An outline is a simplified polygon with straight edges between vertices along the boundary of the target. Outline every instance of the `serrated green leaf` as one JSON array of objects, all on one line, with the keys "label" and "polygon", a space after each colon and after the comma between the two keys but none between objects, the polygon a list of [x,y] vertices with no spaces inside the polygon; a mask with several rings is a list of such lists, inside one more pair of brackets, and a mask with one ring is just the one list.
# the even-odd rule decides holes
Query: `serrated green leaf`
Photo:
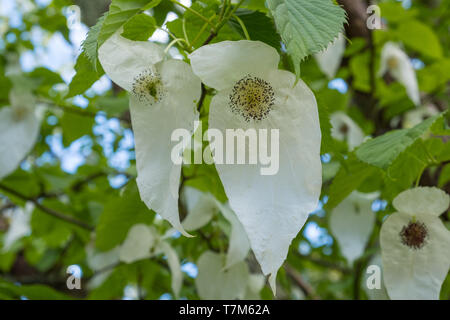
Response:
[{"label": "serrated green leaf", "polygon": [[98,37],[104,21],[106,17],[107,13],[105,13],[98,19],[96,24],[92,27],[90,29],[85,40],[82,45],[82,51],[84,52],[91,63],[95,70],[97,70],[98,61],[97,57],[98,51]]},{"label": "serrated green leaf", "polygon": [[275,20],[276,25],[287,48],[287,51],[293,59],[296,74],[299,76],[300,72],[300,62],[307,56],[318,52],[326,48],[338,35],[343,29],[343,25],[346,20],[346,13],[342,8],[334,4],[329,0],[268,0],[267,4]]},{"label": "serrated green leaf", "polygon": [[156,22],[154,18],[146,14],[142,13],[134,16],[125,23],[123,27],[123,31],[121,35],[126,38],[131,40],[140,41],[147,41],[151,36],[156,29]]},{"label": "serrated green leaf", "polygon": [[131,18],[136,14],[140,12],[149,2],[149,0],[113,0],[110,6],[109,12],[104,20],[100,31],[98,35],[98,48],[113,34]]},{"label": "serrated green leaf", "polygon": [[362,161],[383,169],[387,169],[399,155],[415,142],[418,139],[424,134],[441,115],[436,115],[436,116],[429,118],[413,128],[391,131],[383,135],[363,143],[355,152],[357,157]]}]

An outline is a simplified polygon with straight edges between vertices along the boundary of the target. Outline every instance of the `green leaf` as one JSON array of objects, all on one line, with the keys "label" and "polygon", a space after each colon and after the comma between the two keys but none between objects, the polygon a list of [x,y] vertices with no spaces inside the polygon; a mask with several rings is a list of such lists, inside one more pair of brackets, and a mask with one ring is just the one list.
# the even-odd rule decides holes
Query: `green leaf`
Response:
[{"label": "green leaf", "polygon": [[123,31],[121,35],[126,38],[131,40],[140,41],[147,41],[151,37],[153,33],[156,29],[156,22],[154,18],[146,14],[142,13],[134,16],[124,24]]},{"label": "green leaf", "polygon": [[96,229],[96,247],[102,251],[106,251],[113,248],[124,240],[130,227],[138,223],[145,223],[150,224],[153,220],[154,215],[145,205],[141,200],[137,187],[135,182],[130,182],[126,187],[121,197],[113,196],[105,206]]},{"label": "green leaf", "polygon": [[18,299],[22,297],[32,300],[67,300],[71,298],[68,296],[53,289],[53,288],[43,285],[38,284],[32,285],[16,285],[12,283],[4,281],[0,279],[0,294],[4,294],[13,298]]},{"label": "green leaf", "polygon": [[416,20],[409,20],[401,23],[397,31],[399,36],[401,40],[405,45],[418,52],[426,56],[433,58],[442,58],[442,48],[438,38],[432,29],[428,26]]},{"label": "green leaf", "polygon": [[376,138],[370,140],[361,145],[356,151],[356,155],[360,160],[383,169],[387,169],[397,157],[425,133],[441,115],[436,115],[436,116],[429,118],[418,125],[410,129],[394,130]]},{"label": "green leaf", "polygon": [[353,191],[357,189],[366,179],[377,172],[378,169],[365,163],[361,162],[352,155],[351,155],[345,163],[341,167],[332,182],[328,193],[329,199],[325,206],[326,210],[330,210],[335,207]]},{"label": "green leaf", "polygon": [[87,55],[86,52],[82,52],[79,56],[75,65],[76,74],[72,79],[69,85],[69,91],[65,98],[69,98],[83,93],[93,85],[105,71],[101,70],[101,73],[97,73]]},{"label": "green leaf", "polygon": [[98,37],[107,14],[107,12],[98,19],[96,24],[92,27],[91,27],[85,40],[82,45],[82,51],[84,52],[91,63],[95,70],[97,70],[98,60],[98,55],[97,57],[98,49]]},{"label": "green leaf", "polygon": [[[258,40],[278,49],[280,49],[281,45],[281,40],[279,35],[277,34],[275,26],[273,22],[266,14],[256,11],[242,10],[238,10],[235,15],[242,21],[245,26],[247,30],[251,40]],[[240,33],[243,38],[245,35],[242,28],[239,23],[236,19],[230,19],[229,22],[233,29]]]},{"label": "green leaf", "polygon": [[447,184],[450,182],[450,163],[446,165],[445,165],[442,170],[439,177],[438,184],[439,187],[442,188]]},{"label": "green leaf", "polygon": [[300,62],[307,56],[319,52],[328,46],[338,35],[343,29],[343,24],[346,20],[346,13],[342,8],[334,4],[329,0],[268,0],[267,4],[274,18],[278,30],[287,47],[287,51],[291,56],[293,60],[296,73],[298,77],[300,73]]},{"label": "green leaf", "polygon": [[100,31],[98,35],[98,48],[113,34],[123,25],[131,18],[136,14],[143,10],[141,9],[148,4],[150,0],[113,0],[110,6],[109,12],[104,20]]},{"label": "green leaf", "polygon": [[63,142],[64,146],[68,146],[74,141],[80,138],[85,135],[92,134],[92,128],[95,122],[93,117],[87,116],[82,115],[71,112],[66,111],[62,117],[60,121],[61,121],[61,125],[63,132]]}]

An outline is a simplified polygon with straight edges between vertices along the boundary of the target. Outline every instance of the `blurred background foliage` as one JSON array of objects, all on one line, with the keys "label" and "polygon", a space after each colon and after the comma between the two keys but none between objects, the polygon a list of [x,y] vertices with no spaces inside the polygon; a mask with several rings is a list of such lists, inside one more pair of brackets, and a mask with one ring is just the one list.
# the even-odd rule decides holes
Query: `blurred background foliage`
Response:
[{"label": "blurred background foliage", "polygon": [[[0,108],[9,108],[11,87],[32,92],[43,115],[38,141],[18,169],[0,181],[0,299],[54,299],[77,298],[108,299],[172,299],[171,274],[163,255],[129,264],[115,263],[93,271],[87,261],[90,250],[107,251],[122,243],[131,225],[138,223],[153,225],[161,235],[171,228],[140,201],[135,181],[136,174],[133,137],[126,93],[110,82],[92,56],[85,51],[86,57],[78,58],[87,32],[108,9],[110,0],[0,0]],[[338,1],[346,9],[349,23],[345,25],[347,41],[343,60],[336,76],[330,80],[321,72],[315,59],[310,56],[301,65],[301,77],[315,93],[319,106],[323,134],[322,153],[324,181],[320,204],[292,244],[285,266],[278,274],[278,299],[368,299],[363,287],[365,269],[371,258],[379,252],[379,231],[384,217],[394,211],[390,201],[400,192],[416,184],[438,186],[450,193],[450,147],[445,116],[435,116],[419,134],[432,129],[425,139],[415,139],[408,145],[398,141],[399,151],[389,163],[383,157],[385,149],[378,150],[382,167],[364,161],[364,151],[349,152],[346,144],[331,137],[329,115],[342,110],[361,127],[365,135],[379,136],[402,127],[406,114],[415,108],[401,85],[388,77],[377,77],[382,45],[388,41],[401,41],[416,70],[423,105],[433,105],[440,113],[448,109],[450,89],[450,0],[378,1],[384,29],[371,31],[365,27],[367,2],[356,1]],[[380,197],[371,204],[376,214],[376,224],[363,256],[352,265],[348,265],[328,227],[328,213],[354,190],[365,192],[381,191]],[[184,278],[180,298],[198,299],[194,281],[197,274],[196,261],[205,250],[227,252],[229,224],[221,215],[215,215],[211,222],[194,233],[196,237],[190,239],[176,235],[168,240],[180,257]],[[184,8],[164,0],[151,10],[154,21],[136,22],[137,31],[129,37],[151,36],[151,40],[166,44],[170,41],[168,34],[155,26],[162,26],[180,38],[186,34],[196,48],[208,38],[208,29],[201,33],[204,23]],[[292,62],[284,52],[278,35],[262,0],[247,0],[237,14],[246,26],[251,39],[263,41],[282,51],[282,67],[293,71]],[[182,170],[189,178],[183,185],[210,192],[223,201],[226,197],[213,165],[189,165]],[[25,207],[26,203],[34,204],[28,231],[8,249],[3,248],[3,236],[11,228],[15,207]],[[230,20],[212,41],[243,39],[245,35],[237,20]],[[220,11],[220,1],[215,0],[181,1],[209,17]],[[82,276],[82,290],[67,290],[67,268]],[[450,276],[441,290],[441,299],[450,299]],[[183,58],[183,49],[176,44],[169,51],[174,57]],[[107,280],[96,286],[87,283],[103,272]],[[267,284],[259,293],[262,299],[274,299]],[[251,254],[247,262],[254,273],[260,268]],[[74,21],[73,4],[81,8],[81,21]],[[151,1],[131,1],[126,4],[138,9]],[[202,115],[205,121],[210,97],[208,93]],[[134,17],[140,10],[130,10],[126,19]],[[449,216],[446,212],[442,217],[449,228]],[[116,3],[123,12],[124,0]]]}]

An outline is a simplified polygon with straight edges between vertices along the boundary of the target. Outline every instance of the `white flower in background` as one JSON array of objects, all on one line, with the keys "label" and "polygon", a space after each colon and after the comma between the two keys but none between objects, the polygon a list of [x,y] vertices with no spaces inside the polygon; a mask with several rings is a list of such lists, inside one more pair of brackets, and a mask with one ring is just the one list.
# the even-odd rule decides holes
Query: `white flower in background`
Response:
[{"label": "white flower in background", "polygon": [[127,236],[125,240],[122,244],[120,250],[119,256],[120,260],[126,263],[131,263],[143,259],[150,257],[150,249],[155,245],[156,238],[153,231],[147,225],[143,224],[136,224],[129,230]]},{"label": "white flower in background", "polygon": [[439,110],[432,104],[427,104],[427,105],[419,107],[405,113],[402,124],[404,129],[405,128],[411,128],[419,124],[426,119],[435,115],[439,113]]},{"label": "white flower in background", "polygon": [[[241,40],[243,41],[226,41],[201,47],[190,55],[192,68],[205,84],[219,91],[210,103],[209,127],[220,130],[224,137],[226,129],[265,129],[269,132],[273,129],[279,130],[279,171],[274,175],[261,175],[262,164],[221,164],[223,159],[216,159],[218,152],[213,154],[217,169],[232,208],[245,228],[252,248],[264,274],[271,275],[270,282],[274,292],[276,274],[286,257],[290,243],[305,223],[309,213],[317,207],[321,186],[321,173],[320,150],[321,136],[317,106],[314,95],[302,80],[296,81],[295,75],[286,71],[278,70],[279,55],[275,49],[261,42]],[[273,147],[268,140],[267,145],[261,142],[259,146],[268,150]]]},{"label": "white flower in background", "polygon": [[229,236],[229,243],[226,261],[226,269],[239,262],[244,260],[247,256],[250,249],[249,241],[246,233],[241,223],[234,212],[231,209],[228,204],[224,204],[217,200],[209,193],[202,192],[194,188],[189,187],[185,187],[182,194],[185,198],[188,212],[187,217],[181,222],[186,231],[193,231],[198,229],[209,223],[213,216],[220,211],[227,221],[230,223],[231,229]]},{"label": "white flower in background", "polygon": [[225,258],[223,255],[209,251],[205,251],[200,257],[197,262],[198,271],[198,275],[195,280],[197,292],[201,299],[208,300],[226,300],[243,299],[246,292],[249,279],[249,272],[247,264],[243,261],[224,271],[225,262]]},{"label": "white flower in background", "polygon": [[403,50],[396,44],[388,41],[384,46],[381,53],[381,66],[379,72],[379,76],[382,76],[389,71],[390,75],[404,86],[409,98],[413,101],[416,106],[420,105],[420,96],[418,84],[414,68],[409,58]]},{"label": "white flower in background", "polygon": [[383,273],[386,288],[391,299],[438,299],[441,286],[448,273],[450,266],[450,233],[438,216],[449,208],[450,196],[443,191],[433,187],[418,187],[400,193],[393,201],[393,205],[398,212],[389,216],[383,224],[380,233],[380,241],[382,253]]},{"label": "white flower in background", "polygon": [[346,40],[341,32],[338,37],[335,41],[330,44],[326,49],[314,55],[320,69],[329,79],[333,79],[337,72],[341,63],[343,55],[345,51],[345,44]]},{"label": "white flower in background", "polygon": [[243,299],[246,300],[258,300],[262,297],[260,297],[260,292],[263,288],[265,285],[266,281],[265,277],[261,274],[250,274],[249,277],[245,293]]},{"label": "white flower in background", "polygon": [[374,193],[366,194],[354,191],[334,209],[331,213],[329,224],[331,232],[337,239],[341,252],[351,266],[355,260],[361,256],[364,251],[365,246],[372,232],[374,226],[376,215],[371,209],[372,203],[379,195],[379,193]]},{"label": "white flower in background", "polygon": [[346,141],[350,151],[361,144],[365,138],[364,132],[362,130],[348,115],[341,111],[337,111],[330,116],[330,122],[332,126],[331,134],[334,139],[341,141]]},{"label": "white flower in background", "polygon": [[219,209],[215,200],[213,196],[209,193],[202,192],[197,189],[188,186],[184,187],[181,195],[186,205],[187,213],[186,217],[183,219],[182,224],[185,230],[189,231],[193,231],[199,229],[209,223],[215,214],[219,212]]},{"label": "white flower in background", "polygon": [[373,287],[369,288],[367,284],[368,280],[372,286],[373,285],[372,280],[374,280],[368,277],[372,276],[376,277],[379,275],[372,272],[370,273],[365,272],[364,274],[363,287],[366,293],[370,300],[389,300],[389,296],[387,294],[386,288],[384,284],[384,281],[381,255],[377,252],[370,260],[367,266],[369,267],[372,266],[378,267],[380,271],[380,279],[374,279],[379,284],[379,288]]},{"label": "white flower in background", "polygon": [[20,90],[14,87],[10,92],[10,107],[4,107],[0,109],[0,179],[4,178],[16,170],[22,161],[32,149],[38,139],[40,127],[40,118],[36,110],[34,96],[28,90]]},{"label": "white flower in background", "polygon": [[94,271],[94,276],[89,280],[88,284],[88,288],[91,290],[96,288],[103,284],[106,279],[110,276],[114,269],[114,266],[119,263],[119,259],[120,247],[118,246],[108,251],[101,252],[95,249],[95,245],[92,243],[86,246],[86,258],[87,264],[90,269]]},{"label": "white flower in background", "polygon": [[141,198],[147,206],[168,221],[178,230],[185,235],[189,236],[183,228],[180,222],[178,208],[178,192],[181,169],[181,164],[174,164],[171,159],[171,149],[177,143],[171,141],[172,132],[176,129],[186,129],[192,132],[194,128],[194,121],[198,119],[196,104],[201,94],[201,81],[193,74],[189,65],[180,60],[163,60],[164,52],[159,45],[146,41],[131,41],[120,36],[120,29],[99,48],[99,59],[106,73],[112,80],[130,93],[130,110],[135,143],[137,170],[137,182]]},{"label": "white flower in background", "polygon": [[180,262],[176,251],[166,242],[164,237],[160,237],[155,229],[145,224],[137,224],[130,228],[126,237],[119,249],[119,260],[126,263],[132,263],[144,259],[150,258],[161,254],[165,256],[171,272],[172,290],[177,298],[181,289],[183,279]]},{"label": "white flower in background", "polygon": [[7,211],[6,215],[9,219],[9,225],[8,229],[4,235],[3,240],[3,251],[5,252],[11,249],[11,248],[15,242],[23,237],[28,235],[31,233],[31,229],[30,222],[32,213],[34,209],[34,204],[30,202],[25,204],[25,208],[18,206]]}]

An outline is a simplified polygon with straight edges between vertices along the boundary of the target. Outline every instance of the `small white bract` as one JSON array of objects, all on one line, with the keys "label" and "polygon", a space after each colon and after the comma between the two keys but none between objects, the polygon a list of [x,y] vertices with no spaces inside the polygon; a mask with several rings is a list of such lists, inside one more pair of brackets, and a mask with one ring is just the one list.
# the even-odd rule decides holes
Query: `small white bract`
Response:
[{"label": "small white bract", "polygon": [[175,142],[171,142],[171,135],[174,130],[183,128],[190,131],[194,130],[194,121],[198,119],[196,106],[201,94],[201,81],[193,74],[189,65],[179,60],[171,60],[163,61],[164,55],[163,49],[159,45],[146,41],[131,41],[120,36],[121,30],[117,30],[99,49],[99,59],[106,73],[112,80],[130,93],[130,111],[134,134],[137,170],[137,182],[141,198],[149,208],[158,213],[184,235],[189,236],[183,228],[180,222],[178,209],[179,187],[181,168],[181,164],[174,164],[171,159],[171,151]]},{"label": "small white bract", "polygon": [[365,246],[374,226],[375,220],[375,214],[371,208],[372,202],[378,197],[378,193],[365,194],[354,191],[351,195],[344,200],[331,212],[330,221],[330,230],[337,239],[341,251],[348,261],[351,266],[355,259],[359,258],[364,251]]},{"label": "small white bract", "polygon": [[15,242],[31,233],[31,229],[30,222],[32,213],[34,209],[34,204],[30,202],[27,202],[25,208],[18,206],[14,208],[10,209],[6,211],[6,216],[9,217],[9,226],[3,238],[3,246],[2,251],[6,252],[11,249]]},{"label": "small white bract", "polygon": [[364,140],[365,136],[362,130],[348,115],[340,111],[338,111],[333,113],[330,117],[330,122],[332,126],[331,134],[334,139],[341,141],[346,141],[349,149],[351,151],[356,147],[360,145]]},{"label": "small white bract", "polygon": [[333,79],[337,72],[341,63],[343,55],[345,51],[345,38],[341,32],[334,42],[329,45],[326,49],[314,55],[320,69],[329,79]]},{"label": "small white bract", "polygon": [[[302,80],[296,81],[295,75],[287,71],[277,70],[280,57],[275,49],[261,42],[243,40],[239,41],[226,41],[201,47],[190,55],[191,64],[195,74],[199,76],[206,85],[219,91],[210,103],[209,127],[220,130],[224,137],[227,129],[242,130],[254,129],[279,130],[279,171],[273,175],[260,175],[261,164],[230,165],[216,163],[216,167],[228,197],[230,206],[237,215],[246,230],[252,248],[264,274],[269,275],[272,288],[275,292],[275,279],[278,270],[286,258],[291,241],[303,226],[308,216],[317,206],[321,188],[321,168],[320,153],[321,135],[317,105],[314,95]],[[265,148],[271,148],[268,144],[259,146]]]},{"label": "small white bract", "polygon": [[418,84],[414,68],[409,58],[404,51],[401,50],[399,46],[391,42],[387,42],[382,49],[381,58],[381,66],[379,72],[379,76],[382,76],[389,71],[390,75],[404,86],[409,97],[413,101],[416,106],[420,105],[420,96]]},{"label": "small white bract", "polygon": [[380,236],[384,280],[390,299],[438,299],[441,286],[450,268],[450,233],[439,218],[440,214],[448,208],[450,199],[449,195],[437,188],[431,187],[419,187],[402,192],[394,199],[393,204],[398,212],[390,215],[382,225]]},{"label": "small white bract", "polygon": [[432,104],[429,104],[416,108],[405,113],[402,124],[403,128],[411,128],[419,124],[427,118],[431,117],[438,114],[440,112],[439,111],[436,106]]}]

